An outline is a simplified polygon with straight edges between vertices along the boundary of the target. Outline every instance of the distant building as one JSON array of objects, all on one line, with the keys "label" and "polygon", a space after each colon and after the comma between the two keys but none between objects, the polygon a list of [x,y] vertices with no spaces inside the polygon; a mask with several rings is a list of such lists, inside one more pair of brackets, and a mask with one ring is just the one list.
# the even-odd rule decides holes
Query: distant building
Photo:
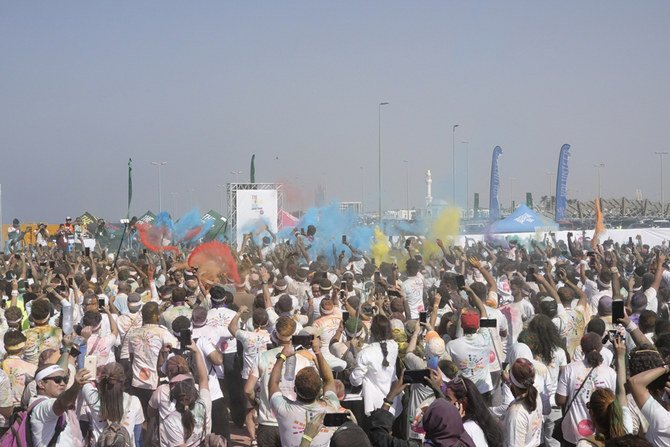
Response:
[{"label": "distant building", "polygon": [[363,214],[363,206],[362,202],[358,201],[358,202],[339,202],[339,208],[342,213],[346,213]]}]

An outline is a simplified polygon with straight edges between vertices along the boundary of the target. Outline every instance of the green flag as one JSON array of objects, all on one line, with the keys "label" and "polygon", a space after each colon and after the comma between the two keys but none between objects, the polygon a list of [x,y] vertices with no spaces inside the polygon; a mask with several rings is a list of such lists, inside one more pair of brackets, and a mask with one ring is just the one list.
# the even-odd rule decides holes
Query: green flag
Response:
[{"label": "green flag", "polygon": [[250,183],[255,183],[255,154],[253,154],[251,159],[250,172]]},{"label": "green flag", "polygon": [[127,218],[129,218],[130,213],[130,209],[132,198],[132,160],[133,159],[129,158],[128,165],[128,203]]}]

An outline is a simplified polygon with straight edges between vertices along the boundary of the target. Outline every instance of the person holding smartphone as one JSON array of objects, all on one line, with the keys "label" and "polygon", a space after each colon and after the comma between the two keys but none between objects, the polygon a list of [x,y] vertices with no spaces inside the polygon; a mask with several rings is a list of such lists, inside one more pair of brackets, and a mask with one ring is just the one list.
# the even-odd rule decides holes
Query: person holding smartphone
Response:
[{"label": "person holding smartphone", "polygon": [[330,445],[330,439],[335,431],[335,427],[325,427],[314,438],[304,433],[304,427],[297,427],[293,421],[309,421],[321,413],[336,413],[340,411],[340,405],[335,390],[335,383],[332,371],[323,355],[321,343],[319,337],[314,337],[312,343],[312,350],[315,355],[318,366],[318,370],[312,367],[303,368],[296,374],[295,381],[296,400],[286,399],[279,387],[284,363],[295,354],[292,346],[286,345],[277,356],[277,360],[272,369],[269,382],[270,407],[277,417],[282,447],[299,447],[304,437],[315,447]]}]

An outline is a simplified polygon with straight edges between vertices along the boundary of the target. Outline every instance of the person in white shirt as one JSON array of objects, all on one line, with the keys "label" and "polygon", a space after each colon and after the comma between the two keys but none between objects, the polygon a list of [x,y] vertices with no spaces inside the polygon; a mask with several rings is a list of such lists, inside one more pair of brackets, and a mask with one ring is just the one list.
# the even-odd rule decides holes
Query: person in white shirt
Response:
[{"label": "person in white shirt", "polygon": [[423,295],[425,284],[424,278],[419,271],[420,269],[420,263],[413,258],[410,258],[406,263],[406,271],[408,278],[403,282],[402,286],[410,312],[409,319],[418,319],[420,312],[424,311]]},{"label": "person in white shirt", "polygon": [[312,349],[316,357],[319,369],[311,368],[304,368],[296,374],[295,382],[296,400],[284,397],[280,389],[280,384],[283,365],[295,353],[292,346],[284,346],[282,350],[277,356],[277,360],[271,371],[269,386],[270,406],[277,418],[282,447],[299,447],[303,439],[309,442],[311,447],[327,447],[334,432],[335,427],[325,427],[313,438],[304,434],[305,425],[302,421],[308,422],[321,413],[337,413],[340,407],[337,396],[333,374],[321,350],[322,346],[318,337],[314,337],[312,344]]},{"label": "person in white shirt", "polygon": [[37,392],[37,396],[31,398],[30,403],[32,409],[30,415],[30,427],[34,445],[38,446],[69,447],[83,447],[83,440],[76,416],[69,408],[73,406],[84,384],[94,379],[94,375],[90,371],[83,369],[77,371],[73,385],[66,390],[68,375],[58,364],[45,364],[36,371],[35,379]]},{"label": "person in white shirt", "polygon": [[[632,354],[630,365],[632,377],[628,381],[631,393],[641,413],[647,420],[649,425],[645,434],[646,439],[654,446],[663,447],[670,447],[670,413],[668,409],[668,404],[663,398],[667,378],[670,373],[670,366],[666,364],[660,354],[651,350],[640,351]],[[643,363],[646,367],[643,371]]]},{"label": "person in white shirt", "polygon": [[542,405],[538,391],[534,386],[535,376],[535,370],[530,360],[519,358],[512,364],[509,374],[509,386],[515,399],[510,405],[505,415],[503,424],[505,436],[505,447],[538,447],[542,442]]},{"label": "person in white shirt", "polygon": [[607,388],[614,389],[616,385],[616,372],[611,368],[603,363],[603,358],[600,352],[602,348],[602,341],[599,335],[592,333],[588,333],[581,339],[581,346],[585,356],[584,361],[574,361],[567,365],[559,380],[555,398],[557,404],[563,406],[569,403],[569,409],[562,422],[562,432],[566,441],[575,444],[582,438],[592,436],[595,432],[595,428],[591,419],[586,405],[593,391],[598,388]]},{"label": "person in white shirt", "polygon": [[367,416],[374,410],[381,407],[395,377],[395,364],[398,353],[398,345],[392,338],[391,324],[387,317],[380,315],[375,315],[372,320],[370,331],[370,343],[364,346],[358,353],[356,357],[356,366],[350,377],[350,383],[354,386],[362,386],[362,394],[364,402],[364,410]]}]

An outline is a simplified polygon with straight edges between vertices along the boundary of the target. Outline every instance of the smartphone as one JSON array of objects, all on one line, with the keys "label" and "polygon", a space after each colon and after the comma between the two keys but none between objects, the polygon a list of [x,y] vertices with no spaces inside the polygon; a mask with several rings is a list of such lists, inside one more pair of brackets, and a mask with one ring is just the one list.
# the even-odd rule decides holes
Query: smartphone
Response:
[{"label": "smartphone", "polygon": [[16,254],[14,255],[15,259],[20,260],[21,257],[20,254]]},{"label": "smartphone", "polygon": [[618,324],[620,319],[624,318],[624,301],[622,300],[613,300],[612,303],[612,322],[616,324],[617,322]]},{"label": "smartphone", "polygon": [[342,244],[346,244],[347,242],[347,236],[343,234],[342,237]]},{"label": "smartphone", "polygon": [[456,278],[456,284],[459,290],[465,287],[465,279],[464,275],[457,275]]},{"label": "smartphone", "polygon": [[180,332],[180,338],[179,336],[180,345],[180,349],[183,351],[187,350],[189,346],[190,346],[192,342],[192,338],[191,337],[192,333],[190,329],[182,329]]},{"label": "smartphone", "polygon": [[147,248],[143,249],[143,254],[146,255],[147,253],[147,249],[145,249]]},{"label": "smartphone", "polygon": [[493,318],[494,319],[480,319],[480,327],[483,328],[496,328],[497,326],[497,319]]},{"label": "smartphone", "polygon": [[535,276],[536,271],[534,267],[528,267],[527,269],[526,282],[536,282]]},{"label": "smartphone", "polygon": [[407,249],[411,246],[412,240],[411,242],[411,238],[407,238],[404,245],[404,248]]},{"label": "smartphone", "polygon": [[423,384],[425,383],[424,379],[430,377],[430,369],[422,369],[420,370],[405,370],[403,377],[403,383],[406,384],[418,383]]},{"label": "smartphone", "polygon": [[86,355],[85,357],[84,364],[84,368],[88,370],[93,375],[94,379],[97,373],[97,356],[93,355]]},{"label": "smartphone", "polygon": [[419,322],[422,323],[426,323],[427,321],[427,312],[425,311],[421,311],[423,312],[419,312]]},{"label": "smartphone", "polygon": [[90,247],[85,247],[85,255],[86,257],[90,257]]},{"label": "smartphone", "polygon": [[104,298],[98,298],[98,303],[99,309],[103,309],[105,306],[105,302]]},{"label": "smartphone", "polygon": [[75,347],[73,346],[70,348],[69,355],[73,357],[78,357],[81,353],[82,352]]},{"label": "smartphone", "polygon": [[71,277],[71,279],[70,277],[68,281],[70,286],[70,287],[74,287],[75,283],[75,281],[73,277]]},{"label": "smartphone", "polygon": [[371,258],[371,263],[372,265],[376,265],[376,261],[375,258]]},{"label": "smartphone", "polygon": [[350,315],[348,311],[343,311],[342,314],[342,319],[343,323],[347,323],[345,322],[349,319]]},{"label": "smartphone", "polygon": [[314,337],[313,335],[293,335],[291,338],[292,345],[295,346],[301,346],[305,348],[307,348],[311,347],[311,344]]},{"label": "smartphone", "polygon": [[381,280],[381,272],[377,271],[375,271],[374,275],[374,279],[376,283],[377,282]]},{"label": "smartphone", "polygon": [[268,343],[267,345],[266,343],[266,350],[270,350],[274,348],[274,345],[272,343]]},{"label": "smartphone", "polygon": [[347,282],[345,281],[341,281],[340,286],[340,290],[345,290],[346,292],[347,286]]},{"label": "smartphone", "polygon": [[338,427],[349,421],[349,415],[346,413],[326,413],[322,424],[326,427]]},{"label": "smartphone", "polygon": [[49,266],[51,270],[52,268],[52,271],[55,267],[55,261],[49,261]]}]

